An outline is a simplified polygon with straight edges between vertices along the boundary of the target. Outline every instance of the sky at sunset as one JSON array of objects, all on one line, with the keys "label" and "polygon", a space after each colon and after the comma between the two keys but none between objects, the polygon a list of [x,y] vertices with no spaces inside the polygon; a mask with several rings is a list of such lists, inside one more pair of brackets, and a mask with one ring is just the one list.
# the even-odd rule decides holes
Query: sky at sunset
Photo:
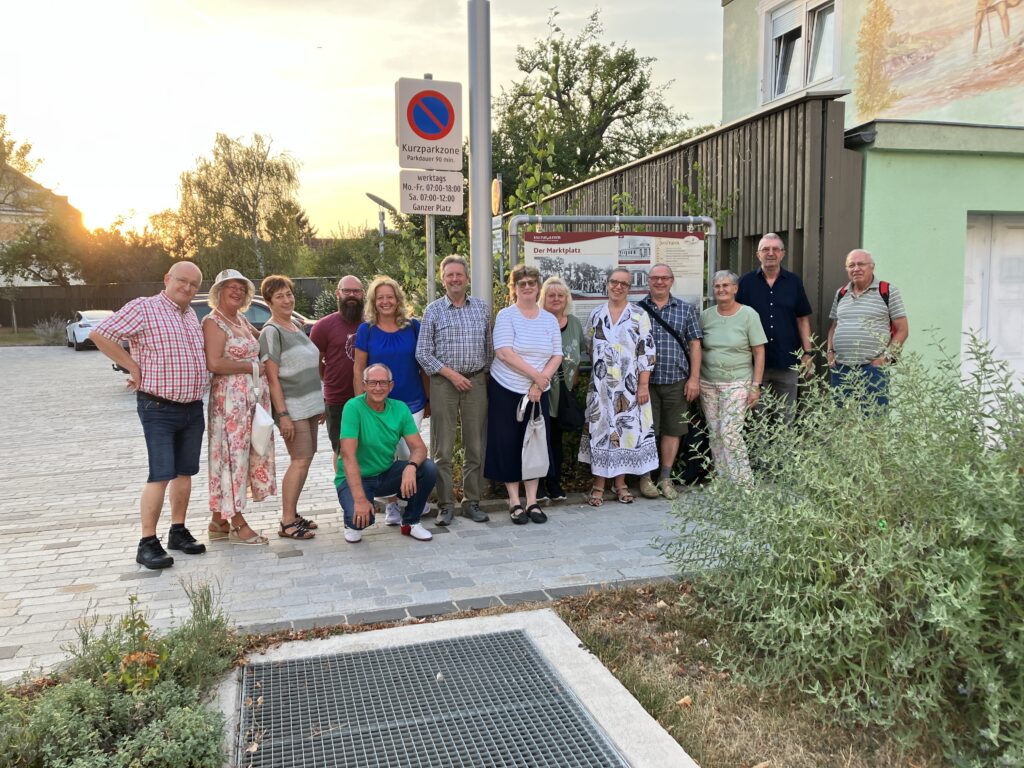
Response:
[{"label": "sky at sunset", "polygon": [[[14,139],[29,141],[42,164],[34,176],[83,211],[88,228],[106,226],[119,214],[141,227],[151,213],[177,206],[177,178],[201,156],[210,154],[217,131],[239,138],[261,132],[300,162],[300,201],[323,237],[349,226],[375,225],[377,212],[366,191],[398,204],[398,156],[394,138],[394,82],[431,71],[435,79],[462,81],[464,101],[468,109],[466,0],[245,0],[94,0],[87,2],[37,0],[10,4],[4,11],[6,75],[0,81],[0,110]],[[721,9],[719,0],[617,0],[601,7],[606,41],[625,42],[655,59],[656,82],[676,81],[668,93],[669,102],[699,122],[717,122],[720,117],[721,60]],[[551,0],[491,0],[492,95],[516,78],[514,49],[544,36]],[[572,37],[597,5],[579,0],[558,3],[560,25]]]}]

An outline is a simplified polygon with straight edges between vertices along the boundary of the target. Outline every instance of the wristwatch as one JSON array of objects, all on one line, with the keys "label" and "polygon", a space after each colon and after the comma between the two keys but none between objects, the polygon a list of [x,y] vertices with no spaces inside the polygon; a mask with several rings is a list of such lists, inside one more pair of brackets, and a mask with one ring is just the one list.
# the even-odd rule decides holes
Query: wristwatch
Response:
[{"label": "wristwatch", "polygon": [[421,466],[415,462],[411,460],[407,462],[407,467],[410,466],[414,467],[418,470]]}]

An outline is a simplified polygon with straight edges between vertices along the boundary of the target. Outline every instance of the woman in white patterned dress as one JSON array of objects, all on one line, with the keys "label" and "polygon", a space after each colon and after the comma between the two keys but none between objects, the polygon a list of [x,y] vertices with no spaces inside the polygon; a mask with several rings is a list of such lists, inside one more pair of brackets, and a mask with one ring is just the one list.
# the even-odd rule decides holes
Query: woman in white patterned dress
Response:
[{"label": "woman in white patterned dress", "polygon": [[626,485],[625,474],[641,475],[658,467],[658,456],[648,382],[655,363],[655,347],[649,315],[628,302],[631,275],[626,269],[615,269],[608,278],[608,301],[594,310],[584,328],[593,365],[587,400],[585,431],[580,442],[579,461],[591,464],[594,482],[587,503],[596,507],[603,503],[606,479],[613,478],[613,488],[619,503],[630,504],[634,500]]}]

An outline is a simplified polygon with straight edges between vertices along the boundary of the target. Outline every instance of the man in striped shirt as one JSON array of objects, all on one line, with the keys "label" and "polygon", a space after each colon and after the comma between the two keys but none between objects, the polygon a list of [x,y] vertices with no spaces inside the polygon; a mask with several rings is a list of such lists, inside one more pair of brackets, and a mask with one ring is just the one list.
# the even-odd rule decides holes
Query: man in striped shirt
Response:
[{"label": "man in striped shirt", "polygon": [[431,456],[438,469],[437,490],[439,509],[436,523],[441,526],[450,525],[454,512],[454,499],[451,458],[454,448],[457,421],[461,413],[464,454],[463,477],[464,498],[469,504],[464,513],[475,522],[485,522],[490,518],[479,506],[482,491],[487,409],[487,374],[493,354],[491,309],[479,299],[468,295],[469,283],[468,265],[463,257],[451,254],[441,261],[440,274],[447,294],[428,305],[424,312],[416,350],[416,358],[422,368],[431,378],[431,418],[430,441]]},{"label": "man in striped shirt", "polygon": [[874,277],[875,263],[871,254],[864,249],[854,249],[846,257],[846,268],[850,281],[837,290],[830,312],[831,324],[828,333],[827,355],[831,371],[831,385],[848,395],[856,379],[862,379],[866,396],[881,405],[887,405],[887,365],[895,361],[909,334],[907,314],[900,292],[894,287]]},{"label": "man in striped shirt", "polygon": [[[172,522],[167,547],[189,554],[205,553],[205,545],[198,543],[184,525],[191,492],[191,479],[198,471],[205,424],[202,399],[209,386],[202,331],[196,315],[190,304],[202,282],[202,272],[192,262],[177,262],[164,277],[164,290],[155,296],[133,299],[91,332],[90,338],[102,352],[129,373],[128,388],[136,393],[138,415],[142,424],[148,452],[149,474],[140,499],[142,530],[136,561],[151,570],[173,566],[173,560],[160,544],[156,528],[169,486]],[[130,343],[128,352],[120,344],[125,338]]]}]

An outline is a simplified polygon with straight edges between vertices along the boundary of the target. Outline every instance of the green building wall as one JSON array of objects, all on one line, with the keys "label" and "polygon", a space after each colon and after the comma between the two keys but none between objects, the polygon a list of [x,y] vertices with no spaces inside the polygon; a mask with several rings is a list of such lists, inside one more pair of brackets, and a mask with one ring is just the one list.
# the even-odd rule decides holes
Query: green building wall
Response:
[{"label": "green building wall", "polygon": [[862,245],[876,257],[876,275],[899,288],[906,301],[911,331],[907,347],[935,360],[937,352],[931,345],[933,338],[941,341],[947,353],[959,353],[963,319],[965,251],[968,214],[1024,213],[1024,129],[1011,129],[882,122],[867,127],[878,131],[875,143],[859,149],[865,158]]}]

